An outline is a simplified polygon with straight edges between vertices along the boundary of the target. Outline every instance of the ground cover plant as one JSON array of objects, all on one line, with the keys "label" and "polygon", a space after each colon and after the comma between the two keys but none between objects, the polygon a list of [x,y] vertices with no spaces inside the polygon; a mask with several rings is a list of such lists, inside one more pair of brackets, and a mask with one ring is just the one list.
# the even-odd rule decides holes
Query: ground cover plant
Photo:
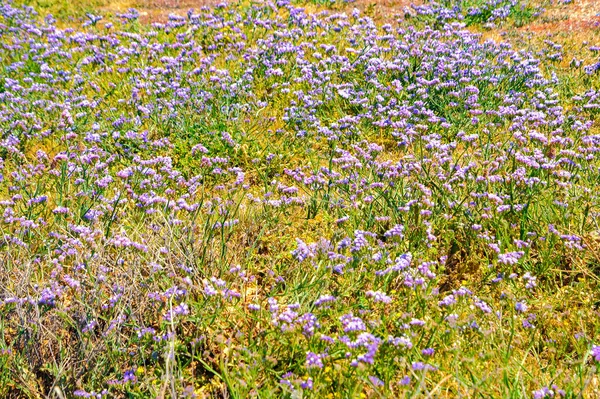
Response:
[{"label": "ground cover plant", "polygon": [[545,8],[570,6],[515,1],[426,2],[401,9],[399,18],[373,19],[351,3],[282,1],[215,4],[153,21],[144,19],[144,11],[126,8],[107,15],[57,6],[59,17],[36,12],[54,4],[3,2],[0,11],[0,397],[126,397],[317,398],[398,397],[575,398],[600,396],[598,369],[600,362],[600,232],[598,228],[600,171],[600,61],[594,26],[577,38],[526,34],[517,29],[542,17]]}]

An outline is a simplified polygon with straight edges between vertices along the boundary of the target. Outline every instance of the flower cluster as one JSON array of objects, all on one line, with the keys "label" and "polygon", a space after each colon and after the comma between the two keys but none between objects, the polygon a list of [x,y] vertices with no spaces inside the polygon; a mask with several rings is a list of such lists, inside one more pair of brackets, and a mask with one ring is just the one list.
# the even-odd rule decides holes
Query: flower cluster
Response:
[{"label": "flower cluster", "polygon": [[[544,66],[559,64],[568,49],[548,39],[542,52],[526,51],[467,30],[465,24],[494,23],[534,12],[518,0],[446,1],[413,6],[415,18],[384,25],[356,10],[311,12],[288,0],[208,7],[147,25],[138,20],[142,14],[132,9],[107,19],[90,13],[80,25],[70,27],[11,2],[0,3],[0,261],[0,319],[0,375],[15,379],[0,394],[20,396],[157,397],[236,396],[405,396],[418,391],[435,397],[440,386],[455,395],[489,390],[494,397],[499,379],[471,363],[519,365],[518,372],[505,378],[538,397],[563,397],[557,385],[541,388],[538,381],[566,373],[575,354],[560,358],[557,347],[573,347],[573,353],[589,357],[590,341],[568,342],[558,319],[593,311],[592,300],[567,292],[579,308],[549,312],[538,300],[569,289],[595,273],[600,135],[594,122],[599,110],[599,88],[569,89]],[[585,82],[595,82],[597,64],[583,66]],[[558,365],[550,371],[528,362],[552,358]],[[600,348],[592,345],[591,357],[600,363]]]}]

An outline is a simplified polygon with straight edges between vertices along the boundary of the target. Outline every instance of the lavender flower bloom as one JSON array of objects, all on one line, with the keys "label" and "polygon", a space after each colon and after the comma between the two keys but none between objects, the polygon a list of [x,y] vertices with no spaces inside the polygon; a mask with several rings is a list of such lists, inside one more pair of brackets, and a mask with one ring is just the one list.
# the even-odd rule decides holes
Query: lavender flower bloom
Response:
[{"label": "lavender flower bloom", "polygon": [[527,281],[526,282],[526,286],[524,286],[528,289],[532,289],[536,287],[537,285],[537,278],[529,273],[530,272],[526,272],[523,276],[523,280]]},{"label": "lavender flower bloom", "polygon": [[186,315],[190,313],[188,305],[186,303],[182,303],[174,307],[162,317],[167,321],[172,321],[174,320],[176,316],[181,316]]},{"label": "lavender flower bloom", "polygon": [[600,345],[593,345],[592,347],[591,354],[597,362],[600,362]]},{"label": "lavender flower bloom", "polygon": [[307,390],[312,390],[313,388],[313,379],[309,377],[307,379],[300,384],[301,388]]},{"label": "lavender flower bloom", "polygon": [[409,268],[411,264],[412,260],[412,253],[406,253],[396,258],[394,265],[384,270],[377,271],[375,275],[383,275],[398,271],[403,271]]},{"label": "lavender flower bloom", "polygon": [[552,390],[547,387],[546,387],[541,388],[541,389],[533,391],[532,394],[534,399],[542,399],[553,398],[555,394],[553,390]]},{"label": "lavender flower bloom", "polygon": [[100,392],[89,392],[80,389],[73,392],[73,395],[78,397],[89,398],[94,398],[99,399],[107,395],[108,395],[108,390],[104,390]]},{"label": "lavender flower bloom", "polygon": [[395,237],[404,238],[404,233],[403,235],[404,229],[405,229],[403,225],[395,225],[393,228],[385,232],[384,236],[387,237]]},{"label": "lavender flower bloom", "polygon": [[513,252],[501,254],[498,255],[498,262],[503,264],[512,265],[516,264],[519,260],[524,254],[524,252],[520,251],[516,252]]},{"label": "lavender flower bloom", "polygon": [[316,251],[316,247],[314,244],[308,245],[301,240],[296,238],[297,244],[297,249],[292,251],[292,255],[299,261],[301,262],[309,258],[313,258],[316,254],[315,249]]},{"label": "lavender flower bloom", "polygon": [[391,303],[392,302],[392,298],[380,291],[372,291],[370,290],[366,292],[366,297],[368,298],[372,298],[374,302],[381,302],[387,304]]},{"label": "lavender flower bloom", "polygon": [[339,319],[342,323],[344,332],[347,332],[365,331],[366,329],[365,325],[362,319],[358,317],[356,317],[351,314],[346,314]]},{"label": "lavender flower bloom", "polygon": [[401,346],[410,349],[414,346],[413,345],[409,338],[405,337],[397,337],[389,336],[387,340],[387,342],[397,347],[397,346]]},{"label": "lavender flower bloom", "polygon": [[319,369],[323,368],[323,364],[322,359],[323,359],[323,355],[314,353],[315,352],[307,352],[306,357],[306,367],[309,368],[319,368]]},{"label": "lavender flower bloom", "polygon": [[437,304],[441,307],[445,307],[450,306],[456,303],[456,299],[455,299],[454,295],[449,295],[445,297]]},{"label": "lavender flower bloom", "polygon": [[437,368],[431,365],[421,362],[413,362],[411,366],[413,370],[418,371],[433,371],[437,370]]},{"label": "lavender flower bloom", "polygon": [[518,312],[523,313],[527,311],[528,310],[528,306],[524,303],[522,302],[518,302],[515,304],[515,308]]},{"label": "lavender flower bloom", "polygon": [[376,387],[380,387],[385,385],[384,382],[377,377],[375,376],[369,376],[369,379],[372,384]]},{"label": "lavender flower bloom", "polygon": [[355,237],[352,243],[351,250],[353,252],[357,252],[364,248],[369,246],[369,244],[366,238],[365,237],[365,232],[357,230],[356,232],[355,230]]},{"label": "lavender flower bloom", "polygon": [[330,295],[322,295],[314,302],[314,306],[320,306],[323,304],[324,304],[336,301],[336,299],[334,296]]},{"label": "lavender flower bloom", "polygon": [[487,314],[492,312],[492,309],[488,304],[476,297],[473,298],[474,302],[474,305],[479,308],[482,312]]},{"label": "lavender flower bloom", "polygon": [[127,370],[124,372],[123,379],[123,383],[130,382],[135,383],[137,380],[137,376],[136,378],[134,370]]},{"label": "lavender flower bloom", "polygon": [[421,351],[424,356],[433,356],[435,352],[436,351],[432,348],[426,348]]}]

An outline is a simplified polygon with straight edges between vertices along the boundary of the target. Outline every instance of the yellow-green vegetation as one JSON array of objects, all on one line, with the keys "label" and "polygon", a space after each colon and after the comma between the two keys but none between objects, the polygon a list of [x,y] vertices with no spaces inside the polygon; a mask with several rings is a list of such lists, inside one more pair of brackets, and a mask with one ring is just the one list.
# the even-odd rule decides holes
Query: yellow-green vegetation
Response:
[{"label": "yellow-green vegetation", "polygon": [[[0,397],[247,398],[456,398],[594,398],[600,396],[600,240],[598,187],[600,183],[600,30],[593,17],[577,21],[578,4],[508,0],[441,1],[395,6],[396,17],[367,2],[301,1],[210,3],[195,9],[186,1],[143,2],[18,0],[0,4]],[[555,30],[563,22],[575,30]]]}]

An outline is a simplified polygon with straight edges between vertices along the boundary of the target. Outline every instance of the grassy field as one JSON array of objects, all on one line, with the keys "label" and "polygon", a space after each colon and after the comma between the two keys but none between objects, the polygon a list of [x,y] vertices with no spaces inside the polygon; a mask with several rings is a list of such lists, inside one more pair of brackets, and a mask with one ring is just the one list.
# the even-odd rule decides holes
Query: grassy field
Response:
[{"label": "grassy field", "polygon": [[418,2],[264,1],[220,2],[108,0],[18,0],[0,3],[0,396],[4,398],[559,398],[600,398],[600,125],[600,6],[591,1],[451,0]]}]

